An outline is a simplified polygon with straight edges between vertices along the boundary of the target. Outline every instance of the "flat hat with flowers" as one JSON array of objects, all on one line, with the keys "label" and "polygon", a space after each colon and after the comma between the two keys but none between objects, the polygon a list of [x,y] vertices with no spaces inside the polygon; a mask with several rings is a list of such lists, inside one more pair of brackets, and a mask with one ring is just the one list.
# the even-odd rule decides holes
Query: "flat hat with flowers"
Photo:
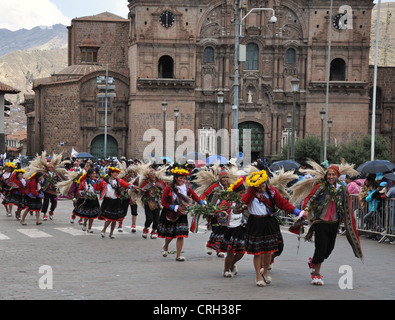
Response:
[{"label": "flat hat with flowers", "polygon": [[6,162],[5,166],[7,167],[14,168],[15,170],[16,166],[13,162]]},{"label": "flat hat with flowers", "polygon": [[268,180],[268,176],[266,171],[264,170],[260,170],[262,171],[257,171],[250,174],[246,179],[246,183],[248,187],[259,187],[260,185]]},{"label": "flat hat with flowers", "polygon": [[114,172],[120,173],[122,171],[118,168],[112,167],[108,167],[107,169],[109,173]]},{"label": "flat hat with flowers", "polygon": [[176,167],[172,169],[171,168],[170,172],[175,175],[187,176],[190,175],[189,171],[186,170],[181,168]]},{"label": "flat hat with flowers", "polygon": [[243,190],[242,186],[244,186],[244,183],[246,179],[243,175],[242,177],[238,178],[235,182],[228,187],[227,191],[233,192],[237,192]]}]

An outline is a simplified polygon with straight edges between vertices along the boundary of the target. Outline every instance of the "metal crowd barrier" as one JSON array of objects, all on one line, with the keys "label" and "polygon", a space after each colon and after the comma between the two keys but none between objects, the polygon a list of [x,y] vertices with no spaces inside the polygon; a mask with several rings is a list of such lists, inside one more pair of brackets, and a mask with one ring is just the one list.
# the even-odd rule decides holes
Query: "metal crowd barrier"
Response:
[{"label": "metal crowd barrier", "polygon": [[[355,219],[356,227],[360,235],[371,235],[379,238],[379,243],[382,243],[386,238],[395,239],[395,198],[386,198],[381,200],[381,204],[376,212],[369,212],[368,207],[368,202],[363,209],[360,204],[359,195],[354,194],[350,195],[351,207]],[[296,216],[287,213],[281,210],[276,213],[283,225],[292,225],[297,220]]]},{"label": "metal crowd barrier", "polygon": [[395,238],[395,198],[385,198],[381,200],[380,199],[381,203],[378,207],[377,211],[371,212],[369,210],[369,202],[362,208],[360,203],[359,196],[355,194],[351,195],[350,194],[352,213],[353,211],[357,230],[361,234],[376,235],[376,237],[380,237],[379,242],[380,243],[387,239]]}]

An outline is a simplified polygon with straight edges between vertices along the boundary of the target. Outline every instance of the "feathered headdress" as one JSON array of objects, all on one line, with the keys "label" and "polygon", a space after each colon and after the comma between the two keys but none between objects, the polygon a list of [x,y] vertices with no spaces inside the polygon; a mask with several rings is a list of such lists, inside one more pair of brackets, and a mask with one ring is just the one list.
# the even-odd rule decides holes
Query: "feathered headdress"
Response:
[{"label": "feathered headdress", "polygon": [[[295,205],[298,204],[306,198],[317,184],[323,182],[325,178],[327,170],[313,160],[308,160],[307,163],[313,169],[298,169],[302,173],[310,174],[311,178],[307,178],[298,182],[291,187],[292,196],[290,202]],[[355,176],[360,173],[354,169],[354,164],[348,164],[345,159],[341,159],[341,164],[337,165],[339,169],[339,175],[346,175]]]},{"label": "feathered headdress", "polygon": [[272,176],[270,177],[269,178],[269,184],[279,192],[283,198],[290,199],[291,196],[289,192],[289,188],[287,187],[288,183],[294,180],[298,179],[298,175],[296,174],[292,171],[285,171],[282,167],[281,169],[275,172],[270,172]]},{"label": "feathered headdress", "polygon": [[[194,183],[198,186],[195,191],[200,197],[212,184],[218,181],[221,172],[225,171],[220,165],[220,160],[217,163],[210,167],[202,167],[200,171],[195,174],[196,180],[195,178]],[[230,184],[234,183],[240,175],[238,171],[237,167],[233,167],[228,170],[226,170],[228,175]]]},{"label": "feathered headdress", "polygon": [[54,172],[58,173],[62,178],[63,180],[67,179],[67,176],[70,172],[64,168],[64,164],[70,163],[70,160],[62,161],[62,154],[53,154],[52,159],[49,163],[47,160],[47,152],[43,151],[41,155],[36,154],[36,157],[30,162],[29,166],[25,168],[26,172],[25,176],[30,177],[34,172],[38,172],[47,173],[49,164],[54,166]]}]

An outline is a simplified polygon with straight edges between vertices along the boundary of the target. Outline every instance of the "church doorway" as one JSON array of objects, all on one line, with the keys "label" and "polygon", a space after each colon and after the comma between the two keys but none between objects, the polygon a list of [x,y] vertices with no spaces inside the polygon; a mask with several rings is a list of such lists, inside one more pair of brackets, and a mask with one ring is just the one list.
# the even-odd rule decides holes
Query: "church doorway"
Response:
[{"label": "church doorway", "polygon": [[[90,153],[96,158],[103,158],[104,156],[104,134],[100,135],[99,135],[92,140],[91,145],[91,151]],[[107,144],[106,157],[118,157],[118,144],[115,138],[109,135],[107,135]]]},{"label": "church doorway", "polygon": [[239,141],[240,151],[243,152],[243,142],[245,138],[245,134],[247,134],[243,131],[247,129],[251,130],[251,161],[255,161],[259,156],[262,160],[264,157],[264,129],[262,125],[256,122],[250,121],[239,123]]}]

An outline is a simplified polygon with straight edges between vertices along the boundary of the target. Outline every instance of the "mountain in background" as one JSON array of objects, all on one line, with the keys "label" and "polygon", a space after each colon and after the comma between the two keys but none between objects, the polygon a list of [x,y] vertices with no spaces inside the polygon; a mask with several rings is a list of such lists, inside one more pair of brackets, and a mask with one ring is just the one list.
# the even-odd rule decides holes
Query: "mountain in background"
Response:
[{"label": "mountain in background", "polygon": [[11,107],[10,114],[5,120],[5,133],[9,134],[19,130],[25,126],[26,122],[26,117],[24,113],[24,108],[17,105],[24,101],[24,94],[33,94],[32,85],[34,79],[47,77],[67,67],[67,56],[68,34],[66,26],[59,24],[50,27],[36,27],[30,30],[23,29],[16,31],[12,31],[5,29],[0,29],[0,81],[5,83],[21,91],[18,95],[5,95],[6,100],[10,101],[15,106]]},{"label": "mountain in background", "polygon": [[22,29],[16,31],[12,31],[5,29],[0,29],[0,56],[13,52],[21,50],[48,49],[58,49],[67,47],[68,33],[66,26],[61,24],[57,24],[51,27],[36,27],[30,30]]},{"label": "mountain in background", "polygon": [[[48,28],[36,27],[30,30],[23,29],[16,31],[12,31],[5,29],[0,29],[0,81],[1,81],[21,91],[18,95],[6,95],[6,99],[16,105],[24,101],[24,94],[33,94],[32,87],[33,79],[37,79],[47,77],[54,73],[58,72],[67,66],[67,55],[68,35],[67,26],[58,24]],[[379,51],[378,56],[378,66],[395,66],[395,3],[383,3],[381,6]],[[17,130],[21,122],[20,118],[26,118],[23,112],[23,108],[17,107],[11,109],[10,117],[6,119],[6,133],[11,133]],[[377,11],[377,5],[373,8],[371,28],[371,40],[370,65],[374,65],[376,31]]]}]

